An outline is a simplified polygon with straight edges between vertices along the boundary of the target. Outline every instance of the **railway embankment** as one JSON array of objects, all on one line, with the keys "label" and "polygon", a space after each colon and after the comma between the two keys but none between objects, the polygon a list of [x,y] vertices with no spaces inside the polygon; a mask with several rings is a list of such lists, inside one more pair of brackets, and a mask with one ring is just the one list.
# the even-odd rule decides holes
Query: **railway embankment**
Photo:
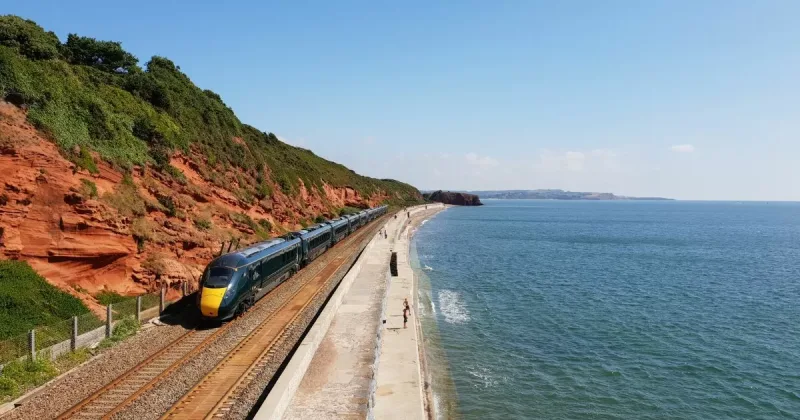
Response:
[{"label": "railway embankment", "polygon": [[[285,419],[360,417],[391,418],[401,416],[405,418],[426,418],[423,372],[420,364],[421,342],[417,323],[412,320],[404,330],[402,326],[402,300],[416,296],[413,272],[408,262],[409,222],[429,217],[445,207],[437,204],[412,208],[407,212],[400,212],[384,225],[384,235],[375,236],[334,294],[296,351],[255,415],[255,419],[287,418]],[[392,277],[389,265],[393,251],[398,257],[398,276]],[[384,412],[383,406],[395,405],[404,409]]]}]

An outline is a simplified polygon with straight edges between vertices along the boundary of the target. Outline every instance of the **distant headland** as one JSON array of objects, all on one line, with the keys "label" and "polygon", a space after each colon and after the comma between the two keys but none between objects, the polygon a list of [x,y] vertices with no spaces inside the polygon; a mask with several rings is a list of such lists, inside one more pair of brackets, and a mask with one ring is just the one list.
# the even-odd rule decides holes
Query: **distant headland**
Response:
[{"label": "distant headland", "polygon": [[610,193],[588,192],[578,192],[566,191],[559,189],[539,189],[535,190],[509,190],[487,191],[464,191],[464,193],[476,195],[482,199],[539,199],[562,200],[663,200],[672,200],[674,199],[659,197],[637,197],[621,196]]},{"label": "distant headland", "polygon": [[424,198],[429,201],[438,202],[445,204],[467,206],[482,206],[478,195],[461,192],[454,192],[438,190],[439,191],[429,192],[423,195]]}]

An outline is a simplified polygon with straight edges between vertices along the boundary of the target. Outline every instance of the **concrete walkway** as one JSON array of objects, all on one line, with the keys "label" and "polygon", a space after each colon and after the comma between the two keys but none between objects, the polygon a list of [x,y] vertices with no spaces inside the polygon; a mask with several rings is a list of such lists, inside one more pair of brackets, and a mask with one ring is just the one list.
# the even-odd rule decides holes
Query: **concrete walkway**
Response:
[{"label": "concrete walkway", "polygon": [[[375,236],[340,285],[299,347],[255,416],[255,420],[274,419],[339,419],[343,418],[412,419],[424,418],[416,324],[413,312],[407,329],[402,329],[402,303],[405,296],[413,303],[413,273],[408,262],[407,212],[401,212],[384,225],[389,238]],[[398,277],[389,277],[389,263],[392,250],[398,252]],[[425,205],[409,209],[413,215],[425,210]],[[427,205],[432,209],[438,205]]]},{"label": "concrete walkway", "polygon": [[[397,255],[398,276],[392,278],[387,296],[387,300],[385,333],[381,344],[374,412],[374,419],[425,419],[422,375],[419,356],[417,322],[410,318],[405,328],[403,320],[403,301],[407,298],[412,307],[412,318],[416,316],[416,296],[415,277],[409,262],[409,226],[405,226],[399,233],[395,248]],[[412,210],[412,215],[425,208]]]},{"label": "concrete walkway", "polygon": [[[382,331],[382,318],[389,274],[388,270],[391,250],[396,247],[396,239],[405,227],[407,220],[404,213],[389,220],[385,226],[389,238],[375,237],[361,256],[357,275],[347,284],[345,279],[337,292],[342,294],[340,305],[332,310],[332,320],[319,345],[296,391],[284,398],[287,409],[272,411],[270,416],[257,416],[257,418],[276,418],[282,413],[285,419],[339,419],[343,418],[364,419],[371,413],[373,391],[375,386],[375,370]],[[263,407],[265,415],[271,410],[267,403],[279,408],[279,403],[270,403],[271,394]],[[287,368],[281,378],[292,374]]]}]

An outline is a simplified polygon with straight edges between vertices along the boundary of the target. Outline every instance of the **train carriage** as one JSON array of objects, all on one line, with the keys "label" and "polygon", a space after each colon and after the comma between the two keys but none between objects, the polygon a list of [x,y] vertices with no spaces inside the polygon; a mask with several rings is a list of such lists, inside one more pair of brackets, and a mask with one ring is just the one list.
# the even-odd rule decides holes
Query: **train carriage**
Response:
[{"label": "train carriage", "polygon": [[365,225],[388,212],[388,206],[382,205],[307,228],[284,237],[258,243],[241,250],[221,255],[209,263],[201,277],[197,302],[202,318],[224,321],[244,312],[257,301],[282,282],[289,278],[303,266],[308,264],[332,246]]},{"label": "train carriage", "polygon": [[302,242],[302,254],[301,258],[302,266],[307,265],[330,247],[332,242],[332,229],[330,225],[326,224],[319,224],[298,232],[298,236]]},{"label": "train carriage", "polygon": [[299,268],[301,260],[301,239],[275,239],[259,243],[242,250],[223,255],[215,259],[208,265],[201,278],[201,286],[198,298],[200,311],[203,318],[219,320],[227,320],[245,311],[268,292],[293,275]]},{"label": "train carriage", "polygon": [[353,233],[354,231],[358,229],[358,223],[359,219],[357,215],[354,214],[350,215],[344,216],[348,221],[348,235]]},{"label": "train carriage", "polygon": [[332,239],[332,244],[338,243],[340,241],[346,236],[347,236],[349,227],[348,224],[348,220],[344,218],[337,218],[339,219],[332,220],[328,222],[331,227],[333,232]]}]

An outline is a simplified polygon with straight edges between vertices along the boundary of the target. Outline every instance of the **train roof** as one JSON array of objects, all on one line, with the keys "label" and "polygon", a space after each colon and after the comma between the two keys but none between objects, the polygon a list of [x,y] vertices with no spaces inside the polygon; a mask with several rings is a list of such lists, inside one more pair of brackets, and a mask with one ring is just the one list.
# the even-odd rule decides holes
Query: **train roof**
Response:
[{"label": "train roof", "polygon": [[299,235],[304,238],[312,238],[320,235],[331,229],[330,225],[325,225],[319,224],[321,225],[316,225],[303,230],[294,233],[300,234]]},{"label": "train roof", "polygon": [[276,238],[253,244],[244,249],[222,255],[214,260],[208,265],[212,267],[221,267],[238,268],[250,264],[251,262],[259,260],[270,255],[299,244],[300,239],[293,239]]}]

